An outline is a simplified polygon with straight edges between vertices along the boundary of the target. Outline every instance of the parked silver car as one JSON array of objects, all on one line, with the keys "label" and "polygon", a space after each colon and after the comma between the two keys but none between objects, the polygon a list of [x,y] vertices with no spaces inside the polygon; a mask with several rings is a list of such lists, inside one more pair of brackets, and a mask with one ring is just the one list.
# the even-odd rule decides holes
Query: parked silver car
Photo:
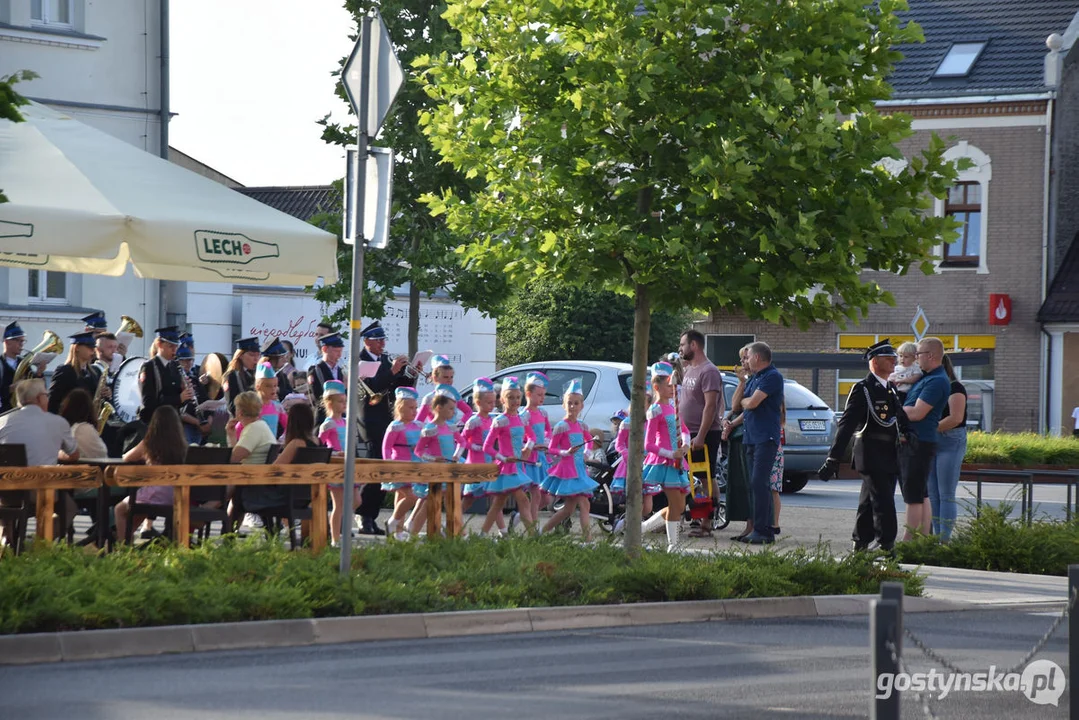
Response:
[{"label": "parked silver car", "polygon": [[[517,365],[501,370],[491,377],[496,385],[505,376],[518,376],[523,383],[528,372],[540,370],[549,377],[549,390],[544,405],[553,424],[564,417],[560,397],[563,386],[573,378],[581,377],[585,396],[581,417],[589,427],[602,429],[609,439],[610,417],[629,403],[632,367],[629,363],[593,361],[564,361],[560,360]],[[825,460],[836,433],[834,413],[821,398],[793,380],[786,380],[784,393],[787,410],[785,456],[784,492],[793,493],[803,488]],[[732,373],[723,373],[725,406],[729,410],[738,381]],[[470,402],[471,387],[461,393]]]}]

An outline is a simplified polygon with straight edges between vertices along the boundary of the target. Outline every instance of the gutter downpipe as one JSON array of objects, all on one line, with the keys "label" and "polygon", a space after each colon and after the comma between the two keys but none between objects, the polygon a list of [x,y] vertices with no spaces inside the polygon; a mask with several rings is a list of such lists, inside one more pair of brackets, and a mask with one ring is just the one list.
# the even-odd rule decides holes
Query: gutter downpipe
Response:
[{"label": "gutter downpipe", "polygon": [[[1052,150],[1053,144],[1053,115],[1055,104],[1056,92],[1052,91],[1047,102],[1045,150],[1043,185],[1043,216],[1042,265],[1039,307],[1043,306],[1047,297],[1049,269],[1048,265],[1050,233]],[[1050,416],[1050,404],[1049,399],[1054,389],[1050,379],[1052,368],[1052,360],[1050,354],[1049,335],[1042,324],[1040,338],[1042,363],[1039,386],[1039,405],[1042,409],[1038,430],[1040,434],[1050,433],[1054,423]]]},{"label": "gutter downpipe", "polygon": [[[169,0],[159,0],[159,33],[160,55],[159,62],[160,114],[159,156],[167,161],[169,157],[170,83],[170,69],[169,65],[170,55]],[[159,306],[159,326],[163,327],[168,325],[168,300],[167,296],[168,286],[167,281],[158,280]]]}]

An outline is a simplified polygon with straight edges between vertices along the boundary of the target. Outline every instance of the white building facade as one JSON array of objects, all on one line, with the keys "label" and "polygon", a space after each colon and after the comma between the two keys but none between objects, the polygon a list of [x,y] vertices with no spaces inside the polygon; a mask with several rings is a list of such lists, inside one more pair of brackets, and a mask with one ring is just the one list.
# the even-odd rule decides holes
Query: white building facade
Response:
[{"label": "white building facade", "polygon": [[[46,105],[157,156],[167,144],[168,80],[167,0],[0,0],[0,78],[27,69],[40,77],[15,86],[19,94]],[[28,350],[48,328],[63,338],[83,328],[80,318],[94,310],[105,310],[112,330],[119,324],[121,314],[133,317],[148,333],[167,319],[162,301],[164,283],[137,278],[132,271],[119,278],[0,267],[0,319],[5,324],[16,319],[28,334]],[[135,341],[128,355],[145,355],[150,337]]]}]

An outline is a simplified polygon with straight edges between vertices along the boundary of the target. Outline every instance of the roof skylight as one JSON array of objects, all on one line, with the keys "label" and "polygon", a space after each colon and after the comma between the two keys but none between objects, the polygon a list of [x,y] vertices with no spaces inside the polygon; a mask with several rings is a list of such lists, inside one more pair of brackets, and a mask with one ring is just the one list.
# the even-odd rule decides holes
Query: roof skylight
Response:
[{"label": "roof skylight", "polygon": [[934,73],[932,77],[963,77],[968,75],[987,43],[983,42],[972,42],[968,43],[954,43]]}]

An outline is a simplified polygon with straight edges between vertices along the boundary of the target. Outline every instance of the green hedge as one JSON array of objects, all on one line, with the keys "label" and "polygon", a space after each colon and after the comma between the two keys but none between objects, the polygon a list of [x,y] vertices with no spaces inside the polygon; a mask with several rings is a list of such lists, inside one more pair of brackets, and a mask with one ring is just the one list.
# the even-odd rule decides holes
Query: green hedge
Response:
[{"label": "green hedge", "polygon": [[714,556],[645,552],[640,559],[630,560],[618,545],[581,546],[563,537],[508,538],[497,543],[479,539],[373,545],[354,552],[352,582],[342,582],[338,572],[339,555],[331,549],[318,556],[255,540],[225,542],[188,551],[160,545],[99,555],[66,546],[48,546],[0,561],[0,634],[254,620],[528,607],[829,594],[877,593],[882,580],[903,580],[910,595],[922,591],[922,578],[862,553],[837,560],[825,547],[753,554],[740,550]]},{"label": "green hedge", "polygon": [[1079,440],[1069,437],[1051,437],[1030,433],[994,433],[972,432],[968,434],[968,442],[965,462],[969,463],[1025,466],[1044,465],[1071,467],[1079,467]]},{"label": "green hedge", "polygon": [[1067,575],[1067,565],[1079,563],[1079,518],[1064,522],[1045,519],[1037,521],[1028,527],[1022,520],[1011,518],[1012,505],[1004,504],[998,507],[983,505],[980,517],[973,517],[969,523],[962,523],[957,526],[949,543],[943,545],[936,536],[923,536],[895,546],[901,562],[937,566],[1050,575]]}]

